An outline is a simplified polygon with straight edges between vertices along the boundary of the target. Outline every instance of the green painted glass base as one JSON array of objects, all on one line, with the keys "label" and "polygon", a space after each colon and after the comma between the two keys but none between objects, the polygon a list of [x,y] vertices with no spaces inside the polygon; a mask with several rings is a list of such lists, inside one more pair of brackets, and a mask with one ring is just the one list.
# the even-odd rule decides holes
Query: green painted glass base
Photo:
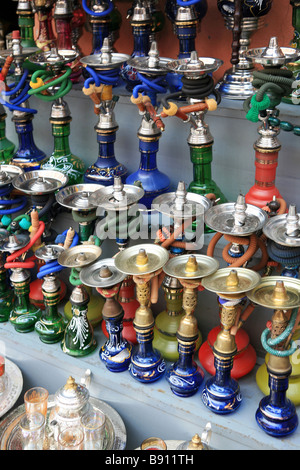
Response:
[{"label": "green painted glass base", "polygon": [[59,315],[54,319],[50,319],[42,317],[35,325],[35,330],[39,336],[40,340],[44,343],[49,344],[53,344],[59,342],[63,339],[64,333],[65,327],[66,329],[67,322],[64,318]]},{"label": "green painted glass base", "polygon": [[5,122],[6,114],[4,115],[0,115],[0,164],[6,164],[10,163],[15,151],[15,145],[6,137],[5,130],[6,126]]},{"label": "green painted glass base", "polygon": [[36,322],[41,318],[42,311],[34,306],[35,305],[30,305],[27,311],[23,311],[19,310],[13,310],[10,315],[9,321],[14,327],[17,332],[22,333],[27,333],[33,331],[35,327]]},{"label": "green painted glass base", "polygon": [[60,171],[68,176],[69,179],[68,184],[70,186],[82,183],[85,171],[85,166],[83,162],[80,158],[75,156],[71,154],[65,155],[57,155],[53,153],[48,160],[45,161],[41,166],[42,169],[53,170]]},{"label": "green painted glass base", "polygon": [[83,357],[88,355],[95,351],[97,347],[97,343],[95,339],[92,339],[90,343],[89,343],[83,348],[81,348],[77,347],[76,334],[75,336],[67,330],[70,326],[69,324],[66,328],[64,337],[61,343],[61,347],[63,352],[71,356],[76,357]]},{"label": "green painted glass base", "polygon": [[[90,300],[88,304],[88,310],[87,317],[89,321],[93,327],[97,326],[102,320],[102,311],[105,301],[100,295],[93,295],[91,287],[85,286],[86,289],[90,296]],[[70,321],[72,317],[72,306],[69,300],[64,307],[64,314],[68,321]]]}]

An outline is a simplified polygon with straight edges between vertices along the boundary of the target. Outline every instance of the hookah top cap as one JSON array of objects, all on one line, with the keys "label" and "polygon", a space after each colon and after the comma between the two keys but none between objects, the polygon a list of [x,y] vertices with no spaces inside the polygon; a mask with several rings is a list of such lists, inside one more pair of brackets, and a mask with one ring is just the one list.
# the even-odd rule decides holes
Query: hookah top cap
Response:
[{"label": "hookah top cap", "polygon": [[136,245],[125,249],[117,254],[115,258],[115,267],[121,272],[127,275],[143,276],[154,272],[160,269],[166,264],[169,258],[169,254],[167,250],[159,245],[153,244],[142,244],[140,245]]},{"label": "hookah top cap", "polygon": [[189,57],[181,59],[168,62],[167,66],[170,72],[178,73],[185,76],[186,78],[195,79],[199,78],[199,75],[202,75],[216,71],[223,64],[223,60],[207,57],[198,57],[197,51],[192,51]]},{"label": "hookah top cap", "polygon": [[113,52],[112,48],[109,41],[109,38],[105,38],[103,41],[103,45],[99,54],[94,54],[84,57],[80,59],[81,62],[84,67],[88,66],[96,70],[102,71],[103,70],[110,70],[115,69],[121,67],[123,63],[127,61],[131,57],[126,54]]},{"label": "hookah top cap", "polygon": [[2,187],[12,183],[13,178],[14,178],[19,175],[24,173],[23,169],[20,167],[14,165],[4,164],[0,166],[0,187]]},{"label": "hookah top cap", "polygon": [[209,291],[213,292],[227,296],[242,295],[250,291],[256,287],[261,281],[261,276],[256,272],[246,268],[233,268],[229,267],[220,269],[210,276],[207,277],[202,280],[202,286]]},{"label": "hookah top cap", "polygon": [[159,52],[157,46],[157,41],[152,41],[149,52],[148,51],[148,56],[139,56],[133,57],[128,60],[128,65],[133,67],[142,74],[159,76],[160,75],[164,75],[170,72],[166,65],[174,59],[168,58],[159,58]]},{"label": "hookah top cap", "polygon": [[253,205],[247,204],[245,202],[245,196],[240,194],[237,199],[236,203],[225,203],[211,207],[205,214],[205,222],[207,226],[219,233],[241,236],[248,236],[262,229],[268,219],[267,213],[263,210]]},{"label": "hookah top cap", "polygon": [[30,62],[43,67],[46,67],[55,71],[61,70],[66,64],[74,61],[79,55],[77,51],[72,49],[69,50],[65,49],[58,49],[54,47],[49,51],[42,51],[35,54],[29,57]]},{"label": "hookah top cap", "polygon": [[14,179],[12,183],[15,188],[27,194],[34,195],[41,195],[53,193],[64,186],[68,183],[68,176],[63,173],[59,171],[51,170],[34,170],[36,171],[25,172]]},{"label": "hookah top cap", "polygon": [[300,247],[300,214],[297,213],[296,205],[292,203],[289,207],[288,213],[271,217],[263,228],[263,232],[267,237],[275,242],[280,245],[292,247]]},{"label": "hookah top cap", "polygon": [[133,15],[132,13],[131,23],[140,22],[152,22],[152,15],[149,6],[148,2],[138,0],[135,5],[133,9]]},{"label": "hookah top cap", "polygon": [[257,287],[247,293],[247,297],[253,302],[266,308],[286,310],[295,308],[300,306],[300,280],[295,278],[278,276],[268,276],[261,279],[261,281]]},{"label": "hookah top cap", "polygon": [[66,187],[61,189],[56,195],[56,199],[58,203],[62,206],[75,211],[90,211],[95,209],[94,205],[92,205],[89,199],[92,194],[105,186],[103,186],[98,184],[88,183],[85,184],[79,184]]},{"label": "hookah top cap", "polygon": [[91,244],[86,244],[82,245],[77,245],[71,248],[65,250],[59,255],[57,260],[60,265],[65,267],[72,268],[82,268],[94,262],[98,259],[102,252],[101,248],[95,245]]},{"label": "hookah top cap", "polygon": [[177,256],[169,260],[163,268],[164,272],[168,275],[180,279],[201,279],[212,274],[219,269],[219,262],[210,256],[198,254],[187,254],[183,255]]},{"label": "hookah top cap", "polygon": [[123,281],[126,277],[126,274],[120,272],[115,266],[115,262],[113,258],[109,259],[99,260],[91,265],[82,269],[80,272],[80,279],[84,285],[92,287],[105,288],[112,287]]},{"label": "hookah top cap", "polygon": [[265,66],[282,66],[288,63],[296,60],[300,55],[300,50],[290,47],[279,47],[277,37],[271,37],[269,43],[268,47],[262,48],[256,48],[248,50],[244,55],[249,59],[258,64]]},{"label": "hookah top cap", "polygon": [[8,252],[12,253],[24,247],[28,244],[30,239],[29,235],[25,234],[16,234],[14,235],[9,235],[6,239],[2,240],[5,242],[0,246],[0,251],[4,252]]},{"label": "hookah top cap", "polygon": [[114,177],[114,181],[113,185],[103,187],[92,193],[89,198],[89,202],[92,206],[96,207],[100,207],[106,210],[119,211],[125,210],[129,207],[136,203],[142,198],[144,194],[144,190],[140,186],[123,184],[120,177]]},{"label": "hookah top cap", "polygon": [[152,210],[155,210],[160,213],[168,216],[172,218],[182,219],[188,219],[195,216],[203,215],[212,205],[212,201],[204,196],[193,193],[187,192],[184,181],[179,181],[176,192],[165,193],[155,198],[152,203]]},{"label": "hookah top cap", "polygon": [[39,259],[43,259],[41,260],[48,261],[57,260],[60,254],[65,250],[62,246],[58,245],[45,245],[35,250],[35,256]]}]

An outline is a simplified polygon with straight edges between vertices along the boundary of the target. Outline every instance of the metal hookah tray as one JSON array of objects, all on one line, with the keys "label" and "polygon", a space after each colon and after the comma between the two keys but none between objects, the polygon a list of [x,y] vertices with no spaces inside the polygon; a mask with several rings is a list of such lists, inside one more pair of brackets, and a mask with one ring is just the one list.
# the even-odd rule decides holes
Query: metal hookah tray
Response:
[{"label": "metal hookah tray", "polygon": [[92,194],[89,198],[89,202],[95,207],[100,207],[106,210],[116,211],[127,210],[131,206],[135,204],[142,198],[144,194],[144,190],[138,186],[125,184],[121,186],[120,191],[115,191],[115,185],[105,186]]},{"label": "metal hookah tray", "polygon": [[211,73],[219,69],[219,67],[223,64],[223,60],[207,57],[198,57],[193,64],[190,57],[172,61],[167,64],[169,71],[175,73],[182,74],[188,78],[194,78],[195,74],[202,75],[207,73]]},{"label": "metal hookah tray", "polygon": [[0,166],[0,187],[5,186],[12,183],[12,180],[16,177],[24,173],[23,169],[20,167],[14,165],[4,164]]},{"label": "metal hookah tray", "polygon": [[182,209],[176,207],[176,192],[171,192],[169,193],[165,193],[161,195],[156,197],[152,202],[151,208],[156,211],[160,213],[168,216],[172,218],[187,219],[198,216],[203,215],[206,211],[212,207],[212,201],[204,196],[193,193],[187,192],[186,195],[186,201],[185,201]]},{"label": "metal hookah tray", "polygon": [[66,64],[72,62],[79,56],[78,52],[74,50],[60,49],[54,49],[49,51],[41,51],[29,57],[30,62],[44,67],[49,66],[55,65],[57,67],[62,67]]},{"label": "metal hookah tray", "polygon": [[23,377],[21,372],[17,365],[5,357],[5,366],[6,386],[5,390],[0,397],[0,417],[4,416],[15,404],[19,397],[22,391],[23,387]]},{"label": "metal hookah tray", "polygon": [[170,58],[159,58],[157,65],[151,66],[149,64],[149,57],[147,56],[145,57],[133,57],[128,60],[127,63],[134,68],[139,72],[143,74],[152,75],[152,74],[156,76],[160,75],[164,75],[170,72],[168,64],[174,60]]},{"label": "metal hookah tray", "polygon": [[264,66],[282,66],[290,62],[296,61],[299,57],[300,51],[294,48],[284,47],[280,47],[280,51],[282,52],[282,56],[272,57],[268,57],[263,55],[266,49],[267,48],[255,48],[251,49],[244,53],[245,57],[251,60],[257,64],[260,64]]},{"label": "metal hookah tray", "polygon": [[60,190],[56,195],[56,199],[58,203],[62,206],[75,211],[90,211],[95,209],[95,206],[91,203],[89,199],[92,193],[104,187],[104,186],[97,184],[88,183],[84,184],[81,184],[69,186]]},{"label": "metal hookah tray", "polygon": [[[115,266],[115,262],[113,258],[107,259],[102,259],[84,268],[80,272],[80,279],[84,285],[92,287],[106,288],[114,286],[121,282],[126,278],[126,274],[120,272]],[[106,276],[101,276],[101,268],[107,268],[110,275]]]},{"label": "metal hookah tray", "polygon": [[235,225],[235,221],[234,217],[235,211],[235,203],[226,203],[214,206],[205,213],[205,222],[208,227],[220,233],[228,235],[244,236],[248,236],[262,229],[268,219],[267,214],[261,209],[253,205],[248,204],[245,212],[246,216],[244,224],[240,226]]},{"label": "metal hookah tray", "polygon": [[125,54],[121,53],[111,53],[110,58],[111,61],[107,63],[102,62],[102,54],[94,54],[87,56],[81,58],[80,61],[85,67],[88,66],[96,70],[109,70],[121,67],[123,63],[130,59],[130,55]]},{"label": "metal hookah tray", "polygon": [[[300,247],[300,235],[296,236],[289,236],[286,232],[287,214],[281,214],[283,215],[278,215],[271,218],[269,220],[263,229],[264,234],[271,240],[275,242],[280,245],[292,247]],[[300,234],[300,226],[298,222],[298,228]],[[300,214],[298,214],[299,219],[300,218]]]},{"label": "metal hookah tray", "polygon": [[[104,444],[105,450],[124,450],[126,445],[126,429],[122,419],[118,413],[108,404],[96,398],[92,397],[89,400],[90,404],[96,409],[102,411],[106,416],[106,434]],[[9,413],[0,423],[0,450],[22,450],[21,446],[20,437],[19,423],[25,412],[25,405],[20,405],[19,407]],[[49,426],[49,422],[46,422],[46,437],[44,443],[44,450],[56,450],[56,445],[52,438],[47,436],[47,433],[50,434]],[[47,418],[49,418],[50,411],[55,405],[55,395],[49,395],[48,404]]]},{"label": "metal hookah tray", "polygon": [[[187,254],[188,255],[182,255],[171,258],[168,262],[163,268],[164,272],[169,276],[174,277],[178,279],[184,279],[189,280],[201,279],[212,274],[218,270],[219,266],[219,262],[215,259],[211,257],[206,255],[196,254],[191,255]],[[187,271],[186,266],[190,256],[195,257],[197,264],[197,269],[193,271]]]},{"label": "metal hookah tray", "polygon": [[21,191],[26,194],[35,195],[41,195],[53,193],[68,183],[68,176],[63,173],[59,171],[51,170],[36,170],[34,171],[26,172],[20,175],[13,180],[13,186],[17,189]]}]

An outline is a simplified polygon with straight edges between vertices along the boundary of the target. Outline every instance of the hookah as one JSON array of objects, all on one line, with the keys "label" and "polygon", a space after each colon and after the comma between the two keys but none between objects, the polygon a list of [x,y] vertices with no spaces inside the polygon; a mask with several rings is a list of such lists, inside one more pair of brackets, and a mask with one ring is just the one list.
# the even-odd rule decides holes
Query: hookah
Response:
[{"label": "hookah", "polygon": [[263,397],[259,404],[255,417],[260,428],[273,437],[283,437],[289,435],[294,432],[298,424],[298,419],[295,406],[286,394],[289,386],[289,377],[292,369],[290,358],[297,350],[297,346],[291,339],[293,334],[299,323],[299,313],[300,299],[299,294],[300,280],[295,278],[276,276],[269,276],[262,279],[261,283],[248,294],[249,299],[262,307],[273,310],[272,320],[267,323],[267,327],[263,332],[261,336],[262,345],[269,355],[268,359],[267,368],[269,379],[269,392],[267,396]]},{"label": "hookah", "polygon": [[[59,205],[71,211],[74,222],[78,223],[79,229],[79,244],[84,244],[89,243],[95,229],[95,223],[97,218],[95,205],[91,204],[89,199],[92,194],[100,188],[100,185],[86,183],[88,184],[81,184],[68,186],[55,193],[56,200]],[[105,301],[97,295],[93,295],[92,290],[89,286],[85,286],[89,297],[88,311],[87,316],[90,323],[94,327],[102,320],[102,309]],[[64,312],[65,316],[69,321],[72,317],[72,305],[69,300],[64,307]],[[95,244],[98,243],[99,240],[95,240]]]},{"label": "hookah", "polygon": [[[223,236],[228,243],[223,249],[222,256],[225,262],[233,269],[246,266],[252,271],[258,272],[267,265],[269,258],[265,241],[259,234],[267,222],[268,218],[267,213],[263,210],[255,206],[245,203],[245,197],[240,194],[237,199],[236,203],[226,203],[214,206],[207,211],[205,215],[205,224],[216,232],[209,243],[207,251],[207,256],[214,256],[215,246]],[[234,356],[231,376],[236,379],[244,376],[252,370],[256,363],[256,351],[250,343],[249,336],[243,328],[239,328],[236,334],[235,340],[237,347],[237,351]],[[209,333],[207,339],[202,345],[199,351],[199,359],[202,365],[208,372],[212,374],[214,370],[214,365],[213,346],[220,331],[220,326],[212,329]],[[255,306],[249,305],[240,317],[243,323],[249,317]],[[261,252],[261,257],[255,265],[250,267],[249,264],[259,249]]]},{"label": "hookah", "polygon": [[41,310],[30,302],[29,296],[30,288],[30,280],[31,276],[29,270],[35,267],[35,263],[32,257],[24,260],[26,254],[40,239],[45,228],[45,223],[39,220],[39,226],[35,234],[33,234],[29,240],[29,234],[21,234],[9,235],[8,239],[4,240],[0,248],[0,252],[9,253],[4,264],[4,270],[11,270],[10,278],[10,282],[13,287],[14,295],[14,299],[13,306],[10,313],[9,320],[17,332],[24,333],[30,332],[34,330],[35,323],[41,318]]},{"label": "hookah", "polygon": [[[134,43],[131,58],[140,57],[145,57],[148,55],[150,48],[152,36],[153,18],[151,10],[151,3],[145,0],[137,0],[128,12],[127,18],[131,17],[130,22],[132,28],[133,40]],[[141,84],[137,77],[137,73],[134,67],[125,62],[122,67],[121,72],[121,78],[125,81],[127,90],[131,92],[135,86]]]},{"label": "hookah", "polygon": [[64,332],[64,336],[61,343],[61,347],[64,353],[74,357],[82,357],[91,354],[95,349],[97,345],[96,339],[94,338],[93,327],[87,317],[88,311],[88,305],[90,298],[88,293],[85,287],[80,280],[80,272],[83,268],[96,261],[100,256],[102,251],[100,247],[92,244],[81,244],[63,251],[58,257],[57,261],[62,267],[71,268],[71,274],[69,280],[73,287],[70,298],[72,309],[72,317],[65,328]]},{"label": "hookah", "polygon": [[29,95],[33,95],[45,102],[53,102],[51,107],[50,122],[52,125],[52,134],[54,138],[54,150],[52,154],[41,166],[43,169],[52,170],[58,170],[64,173],[68,176],[70,185],[81,183],[84,176],[85,166],[82,160],[71,153],[69,143],[70,127],[70,123],[72,119],[68,105],[63,98],[72,89],[72,83],[70,76],[72,73],[72,68],[67,64],[73,63],[77,56],[77,52],[73,50],[58,50],[54,48],[50,51],[38,53],[30,57],[30,62],[42,68],[35,71],[32,75],[30,85]]},{"label": "hookah", "polygon": [[10,227],[12,222],[11,215],[15,213],[18,213],[24,209],[27,205],[27,198],[23,195],[19,195],[17,196],[13,194],[13,186],[12,182],[14,178],[23,173],[23,170],[19,167],[12,165],[4,164],[0,166],[0,215],[1,217],[0,222],[0,226],[7,230]]},{"label": "hookah", "polygon": [[137,77],[141,83],[135,86],[131,98],[131,102],[137,106],[140,114],[142,114],[142,121],[138,130],[139,148],[141,155],[139,169],[127,177],[126,182],[132,185],[136,180],[140,181],[145,192],[144,198],[140,202],[150,211],[152,202],[155,197],[167,192],[170,186],[170,180],[168,176],[158,170],[157,165],[157,155],[159,144],[158,142],[164,129],[164,125],[156,113],[157,105],[157,94],[166,92],[167,86],[165,79],[168,72],[167,65],[170,59],[159,57],[156,41],[153,41],[149,52],[147,56],[137,56],[129,60],[128,64],[135,68],[137,72]]},{"label": "hookah", "polygon": [[[268,251],[270,258],[283,267],[281,274],[283,281],[287,277],[299,279],[299,250],[300,246],[299,229],[299,215],[294,204],[290,204],[288,213],[272,216],[262,230],[268,239]],[[289,379],[289,387],[287,391],[287,396],[296,406],[300,404],[299,395],[299,366],[296,351],[290,358],[292,369]],[[258,369],[256,373],[256,381],[259,388],[265,395],[269,395],[268,376],[267,366],[269,358],[269,353],[266,353],[265,362]],[[295,341],[299,339],[299,331],[295,331],[291,339]]]},{"label": "hookah", "polygon": [[34,17],[34,13],[31,0],[19,0],[18,3],[16,12],[18,16],[18,25],[20,30],[21,44],[23,48],[32,47],[37,47],[34,38],[34,24],[35,22]]},{"label": "hookah", "polygon": [[115,10],[114,3],[110,0],[91,0],[89,8],[88,1],[84,0],[82,2],[82,7],[87,15],[89,15],[89,19],[92,29],[92,54],[99,54],[106,38],[112,39],[112,21]]},{"label": "hookah", "polygon": [[133,323],[136,332],[137,344],[133,348],[129,370],[132,377],[142,383],[151,383],[160,379],[163,375],[166,368],[166,364],[159,351],[153,348],[152,343],[153,338],[154,318],[150,305],[157,302],[158,296],[158,275],[162,272],[162,268],[169,258],[169,254],[167,250],[155,244],[142,244],[129,247],[118,253],[115,258],[115,266],[119,272],[132,276],[136,286],[136,295],[140,305],[136,311]]},{"label": "hookah", "polygon": [[221,307],[221,316],[222,329],[218,334],[213,346],[214,363],[215,371],[212,377],[207,380],[202,391],[202,401],[208,409],[218,414],[226,414],[234,412],[241,405],[242,397],[238,381],[231,376],[234,357],[237,353],[237,347],[234,334],[232,334],[232,327],[239,326],[239,319],[243,300],[249,291],[253,289],[259,284],[261,279],[259,274],[247,268],[233,268],[229,267],[218,270],[210,276],[203,278],[202,285],[205,289],[218,294]]},{"label": "hookah", "polygon": [[[33,134],[33,126],[32,122],[37,110],[30,108],[28,103],[30,87],[28,81],[29,69],[24,67],[24,62],[29,63],[26,59],[36,52],[37,47],[24,48],[21,46],[20,31],[13,31],[12,36],[12,48],[1,52],[1,62],[4,62],[4,81],[7,76],[8,69],[13,63],[14,67],[14,76],[15,82],[9,86],[7,84],[1,94],[1,103],[12,111],[12,121],[14,122],[19,144],[18,148],[11,157],[11,163],[19,166],[26,170],[30,170],[39,169],[41,164],[46,158],[46,154],[35,145]],[[9,101],[5,101],[5,97],[9,97]]]},{"label": "hookah", "polygon": [[[168,230],[164,225],[158,232],[158,239],[162,247],[167,248],[171,234],[181,232],[184,224],[185,233],[181,233],[169,246],[170,253],[170,257],[181,255],[187,251],[194,249],[199,249],[196,243],[192,243],[185,240],[186,234],[193,221],[197,220],[197,224],[200,228],[199,218],[203,220],[202,226],[204,227],[204,222],[203,215],[212,206],[212,201],[203,196],[187,192],[184,181],[179,181],[176,192],[165,193],[154,199],[152,205],[152,210],[155,211],[172,219],[174,225]],[[182,306],[183,294],[183,288],[178,279],[170,276],[165,276],[162,282],[162,286],[165,293],[166,306],[166,310],[158,314],[155,319],[153,346],[158,349],[166,360],[175,361],[179,358],[178,347],[178,343],[176,335],[180,322],[184,314]],[[195,350],[198,350],[202,341],[202,337],[199,330]],[[200,241],[203,234],[201,230],[201,233],[196,234],[192,232],[192,236],[196,235],[196,239]]]},{"label": "hookah", "polygon": [[113,85],[117,83],[119,77],[121,65],[128,59],[128,55],[113,52],[109,42],[108,38],[104,38],[102,49],[100,54],[95,54],[82,58],[81,62],[85,69],[91,76],[86,79],[82,90],[84,94],[90,97],[94,104],[94,111],[98,118],[98,122],[95,127],[99,149],[97,161],[87,169],[84,175],[84,181],[87,183],[96,183],[107,186],[112,184],[115,176],[121,177],[124,183],[127,175],[127,171],[126,167],[118,162],[114,153],[114,144],[118,127],[114,113],[114,108],[118,99],[112,92]]},{"label": "hookah", "polygon": [[[212,153],[213,139],[208,127],[204,120],[207,111],[215,111],[220,101],[220,94],[215,88],[211,74],[215,71],[222,65],[222,61],[218,59],[202,57],[198,57],[197,51],[193,51],[189,58],[181,59],[169,62],[167,66],[170,72],[181,75],[182,86],[181,90],[170,94],[162,98],[163,111],[160,115],[161,117],[176,116],[186,122],[191,121],[191,126],[190,133],[187,140],[190,150],[190,157],[193,164],[193,180],[188,187],[188,191],[205,196],[205,195],[214,194],[216,199],[223,203],[226,199],[222,192],[212,178],[211,166],[213,157]],[[171,99],[180,99],[181,97],[189,101],[187,106],[178,107],[175,103],[168,101]],[[212,94],[215,96],[216,100],[208,97]]]},{"label": "hookah", "polygon": [[232,67],[226,71],[223,77],[217,85],[218,90],[224,98],[240,100],[244,100],[249,97],[254,93],[253,82],[253,70],[254,72],[253,62],[246,56],[249,49],[252,35],[256,31],[264,27],[265,17],[271,9],[272,5],[272,0],[217,0],[218,8],[224,18],[225,24],[227,29],[232,31],[233,35],[232,52],[232,56],[231,61]]},{"label": "hookah", "polygon": [[283,97],[290,94],[292,90],[294,80],[292,71],[282,68],[286,64],[295,60],[299,56],[300,52],[292,48],[282,48],[278,46],[278,42],[276,37],[271,37],[268,47],[249,50],[246,55],[255,63],[263,66],[263,70],[255,70],[253,73],[253,87],[258,90],[253,96],[244,101],[244,109],[246,113],[246,117],[249,121],[256,122],[261,121],[261,125],[258,130],[259,137],[253,146],[256,152],[255,161],[255,183],[250,189],[246,195],[246,202],[261,207],[265,207],[268,202],[272,200],[274,196],[281,199],[280,193],[275,184],[276,180],[276,171],[278,164],[278,156],[281,146],[277,137],[280,130],[293,131],[295,135],[300,135],[300,129],[288,122],[282,121],[278,118],[279,114],[277,107],[280,103]]},{"label": "hookah", "polygon": [[32,0],[34,9],[37,15],[37,19],[38,29],[35,41],[38,48],[42,51],[49,51],[55,42],[55,38],[52,25],[52,11],[56,0]]},{"label": "hookah", "polygon": [[66,320],[62,317],[58,311],[58,305],[61,300],[61,283],[57,275],[58,272],[63,269],[58,263],[54,263],[58,258],[60,254],[64,251],[64,247],[57,245],[44,245],[36,250],[35,253],[36,258],[44,261],[45,265],[40,270],[38,274],[39,279],[43,277],[42,290],[44,305],[44,311],[42,311],[40,319],[35,324],[35,329],[41,341],[47,344],[57,343],[63,339],[64,331],[66,324]]},{"label": "hookah", "polygon": [[[114,177],[114,185],[104,187],[93,193],[89,198],[90,203],[94,206],[105,211],[104,217],[100,219],[96,227],[96,234],[102,243],[106,238],[115,239],[120,252],[125,249],[130,238],[135,237],[140,227],[140,214],[138,208],[138,203],[143,197],[144,191],[138,184],[132,185],[123,184],[120,177]],[[118,295],[118,299],[124,311],[123,326],[123,336],[125,340],[129,340],[136,345],[136,334],[133,325],[134,316],[139,304],[134,295],[134,283],[131,276],[127,276],[122,283]],[[102,328],[103,332],[107,337],[106,323],[102,321]]]},{"label": "hookah", "polygon": [[132,346],[122,335],[124,311],[117,299],[118,292],[123,281],[127,276],[116,269],[114,259],[112,258],[97,261],[91,265],[82,269],[80,273],[80,279],[84,284],[95,288],[105,299],[105,303],[102,310],[102,316],[105,321],[106,329],[109,337],[102,346],[99,354],[100,358],[110,372],[122,372],[128,369],[131,359]]},{"label": "hookah", "polygon": [[172,392],[176,395],[182,397],[188,397],[194,395],[198,390],[203,380],[204,374],[193,359],[197,339],[199,334],[197,320],[194,314],[197,304],[197,298],[198,288],[201,284],[205,276],[208,276],[217,271],[219,264],[216,260],[205,255],[195,254],[188,254],[175,257],[171,259],[164,265],[163,269],[166,275],[177,278],[183,287],[183,307],[185,314],[181,319],[176,334],[178,342],[179,359],[166,371],[166,378],[169,383]]}]

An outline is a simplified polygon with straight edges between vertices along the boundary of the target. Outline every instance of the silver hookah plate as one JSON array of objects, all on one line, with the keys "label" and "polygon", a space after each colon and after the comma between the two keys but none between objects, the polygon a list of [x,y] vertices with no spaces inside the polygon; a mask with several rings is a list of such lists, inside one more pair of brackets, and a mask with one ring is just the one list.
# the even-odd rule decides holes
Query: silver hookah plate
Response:
[{"label": "silver hookah plate", "polygon": [[0,251],[4,252],[8,252],[12,253],[19,250],[23,248],[29,243],[30,239],[29,235],[25,234],[18,234],[16,235],[10,235],[2,241],[4,242],[0,247]]},{"label": "silver hookah plate", "polygon": [[34,170],[36,171],[26,172],[20,175],[13,180],[13,186],[17,189],[21,191],[26,194],[37,195],[41,195],[53,193],[60,189],[68,183],[68,176],[63,173],[59,171],[51,170]]},{"label": "silver hookah plate", "polygon": [[247,204],[245,212],[245,219],[243,225],[239,226],[235,224],[235,207],[236,203],[225,203],[211,207],[206,213],[204,217],[206,225],[213,230],[223,234],[241,236],[248,236],[262,229],[268,220],[267,214],[261,209],[253,205]]},{"label": "silver hookah plate", "polygon": [[[215,259],[211,257],[206,255],[196,254],[191,255],[187,254],[188,255],[181,255],[170,259],[163,268],[164,272],[168,275],[180,279],[192,280],[201,279],[214,273],[218,270],[219,266],[219,262]],[[196,264],[196,269],[191,271],[187,269],[187,264],[191,257],[195,258]]]},{"label": "silver hookah plate", "polygon": [[43,260],[47,262],[48,261],[57,260],[60,254],[65,250],[63,246],[57,245],[44,245],[36,250],[35,252],[35,256],[39,259]]},{"label": "silver hookah plate", "polygon": [[300,214],[297,214],[294,209],[293,219],[290,223],[289,219],[291,218],[291,206],[289,212],[290,213],[275,216],[270,218],[264,227],[263,232],[267,237],[269,239],[280,245],[291,247],[300,247]]},{"label": "silver hookah plate", "polygon": [[126,277],[126,274],[120,272],[115,266],[115,262],[113,258],[107,259],[99,260],[89,266],[83,268],[80,272],[80,279],[84,285],[97,288],[107,288],[112,287],[123,281]]},{"label": "silver hookah plate", "polygon": [[175,219],[179,219],[183,220],[203,215],[212,205],[212,201],[204,196],[199,195],[192,193],[187,192],[182,207],[176,204],[176,192],[169,192],[156,197],[152,202],[151,209],[169,217]]},{"label": "silver hookah plate", "polygon": [[264,47],[251,49],[245,52],[244,56],[252,61],[257,64],[260,64],[264,66],[282,66],[290,62],[294,62],[299,58],[300,54],[300,50],[290,47],[279,47],[277,37],[271,37],[268,46]]},{"label": "silver hookah plate", "polygon": [[95,207],[100,207],[106,210],[115,211],[121,211],[126,210],[130,207],[138,202],[142,198],[144,194],[144,190],[138,186],[132,185],[126,185],[121,184],[117,186],[114,184],[110,186],[104,187],[96,191],[89,197],[89,203]]},{"label": "silver hookah plate", "polygon": [[58,50],[54,48],[49,51],[41,51],[35,54],[30,56],[29,59],[31,63],[45,67],[52,67],[54,66],[58,68],[62,68],[66,64],[74,61],[80,54],[75,50],[59,49]]},{"label": "silver hookah plate", "polygon": [[24,172],[22,168],[14,165],[4,164],[0,166],[0,187],[2,187],[12,183],[12,180],[19,175],[23,174]]},{"label": "silver hookah plate", "polygon": [[172,61],[167,64],[167,66],[170,72],[181,74],[188,78],[196,78],[202,75],[216,71],[223,64],[223,60],[207,57],[198,57],[197,53],[194,50],[189,57]]},{"label": "silver hookah plate", "polygon": [[[39,48],[37,47],[24,47],[19,55],[20,55],[23,60],[25,60],[35,54],[39,51]],[[12,56],[15,54],[14,53],[13,49],[6,49],[0,51],[0,62],[5,62],[5,61],[8,56]]]},{"label": "silver hookah plate", "polygon": [[169,67],[168,69],[168,64],[174,60],[170,58],[159,58],[158,62],[155,65],[151,66],[151,62],[149,62],[149,57],[147,56],[145,57],[133,57],[128,60],[127,63],[140,73],[147,75],[153,75],[157,76],[161,75],[165,75],[170,72]]},{"label": "silver hookah plate", "polygon": [[64,250],[59,256],[57,260],[60,265],[69,268],[75,268],[80,269],[94,262],[98,259],[102,252],[101,248],[95,245],[89,244],[84,245],[77,245],[68,249]]},{"label": "silver hookah plate", "polygon": [[103,61],[103,54],[100,53],[87,56],[81,58],[80,61],[84,67],[88,66],[96,70],[103,71],[116,69],[121,67],[124,63],[130,59],[130,55],[125,54],[121,53],[116,53],[112,52],[110,56],[110,61],[108,62]]},{"label": "silver hookah plate", "polygon": [[56,194],[56,199],[58,203],[62,206],[75,211],[90,211],[95,209],[95,206],[91,204],[89,199],[92,194],[96,191],[103,188],[104,186],[97,184],[87,183],[85,184],[81,184],[69,186],[62,189]]}]

